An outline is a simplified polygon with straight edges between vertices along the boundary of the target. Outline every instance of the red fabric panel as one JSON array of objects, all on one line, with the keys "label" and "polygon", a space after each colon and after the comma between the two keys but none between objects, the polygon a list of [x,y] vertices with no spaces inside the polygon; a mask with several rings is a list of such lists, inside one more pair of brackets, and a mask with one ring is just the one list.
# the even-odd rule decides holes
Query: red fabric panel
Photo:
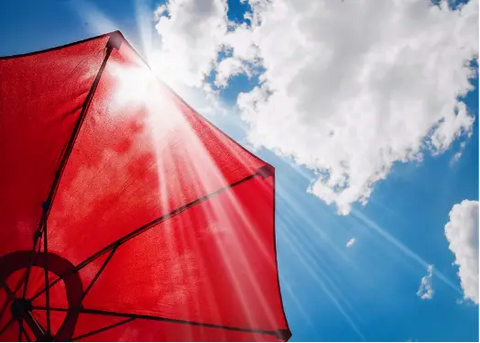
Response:
[{"label": "red fabric panel", "polygon": [[[229,186],[253,175],[266,164],[223,134],[157,81],[125,41],[118,50],[113,49],[61,179],[48,221],[48,250],[76,265],[106,246],[138,228],[174,210],[215,192],[219,193],[121,245],[84,301],[85,308],[164,317],[177,320],[273,332],[287,329],[279,294],[275,256],[274,219],[274,178],[256,176],[231,188]],[[9,59],[0,59],[0,163],[10,167],[0,169],[0,204],[2,208],[0,223],[0,256],[16,250],[29,250],[42,211],[41,204],[47,199],[61,156],[80,114],[81,108],[105,55],[106,36],[60,49]],[[207,340],[266,341],[277,340],[275,335],[258,334],[141,319],[91,337],[95,340]],[[75,329],[76,336],[118,321],[107,316],[81,314]],[[108,256],[108,252],[78,272],[85,290]],[[31,271],[27,297],[32,296],[44,287],[44,271],[34,266]],[[51,306],[67,307],[64,283],[60,282],[50,290]],[[54,333],[62,324],[66,313],[57,311],[51,318]],[[44,310],[35,310],[35,316],[43,326],[46,322]],[[36,306],[45,304],[44,293],[33,302]],[[73,286],[74,298],[81,296],[81,287]],[[13,285],[20,276],[16,271],[8,283]],[[0,339],[8,339],[10,333],[5,333]]]},{"label": "red fabric panel", "polygon": [[13,251],[32,248],[33,234],[37,228],[42,211],[42,202],[46,200],[56,172],[62,151],[72,132],[90,87],[103,59],[107,37],[103,37],[68,47],[24,56],[0,59],[0,206],[1,210],[0,223],[0,256]]},{"label": "red fabric panel", "polygon": [[155,316],[211,324],[270,331],[286,328],[279,293],[275,260],[273,221],[273,177],[265,179],[255,177],[224,192],[143,233],[120,247],[84,301],[85,308]]},{"label": "red fabric panel", "polygon": [[[12,322],[9,326],[1,336],[1,340],[5,342],[9,342],[18,341],[18,335],[20,327],[17,321]],[[11,318],[11,315],[8,315],[9,319]]]},{"label": "red fabric panel", "polygon": [[120,237],[173,210],[252,174],[266,164],[249,153],[201,118],[162,87],[127,44],[123,43],[119,51],[114,49],[104,72],[61,181],[48,223],[49,233],[49,249],[77,264]]}]

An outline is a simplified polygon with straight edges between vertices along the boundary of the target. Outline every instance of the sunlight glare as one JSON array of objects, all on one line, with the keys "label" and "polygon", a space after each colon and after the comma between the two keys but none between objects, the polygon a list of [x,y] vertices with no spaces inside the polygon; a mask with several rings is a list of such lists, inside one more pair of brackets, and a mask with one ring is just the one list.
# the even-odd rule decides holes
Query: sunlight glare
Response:
[{"label": "sunlight glare", "polygon": [[126,67],[116,63],[112,63],[112,74],[117,80],[117,88],[114,95],[116,103],[121,106],[128,104],[145,104],[151,93],[150,90],[150,85],[154,79],[153,75],[147,67]]}]

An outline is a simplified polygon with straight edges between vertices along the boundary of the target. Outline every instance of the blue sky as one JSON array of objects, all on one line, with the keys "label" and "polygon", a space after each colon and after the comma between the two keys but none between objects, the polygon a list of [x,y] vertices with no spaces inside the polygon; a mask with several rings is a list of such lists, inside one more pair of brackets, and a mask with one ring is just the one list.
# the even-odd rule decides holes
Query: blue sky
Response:
[{"label": "blue sky", "polygon": [[[479,181],[478,120],[478,77],[472,81],[476,88],[465,96],[465,102],[469,111],[475,118],[471,137],[455,141],[448,150],[437,156],[425,155],[423,162],[396,163],[386,179],[377,183],[366,207],[355,203],[350,214],[346,216],[337,215],[334,205],[327,205],[315,196],[306,192],[314,177],[313,173],[266,149],[259,149],[258,154],[276,167],[277,183],[277,243],[282,293],[286,313],[293,336],[291,341],[404,341],[408,340],[429,341],[478,341],[479,307],[471,303],[457,304],[463,297],[453,255],[443,232],[452,206],[465,199],[478,200]],[[0,1],[0,55],[9,55],[38,50],[67,43],[103,33],[88,18],[78,13],[75,1],[48,0],[42,1]],[[135,1],[97,1],[96,9],[109,19],[108,29],[119,29],[141,51],[141,33],[137,25]],[[259,79],[240,76],[234,78],[221,94],[222,101],[229,106],[234,106],[239,91],[248,91]],[[238,115],[210,117],[219,127],[243,144],[247,142]],[[435,271],[432,280],[434,298],[422,301],[416,294],[422,277],[426,275],[426,264],[431,264],[444,276],[443,281]],[[232,0],[228,15],[231,20],[241,21],[248,6]],[[466,142],[462,157],[454,164],[452,160],[462,141]],[[143,1],[143,7],[153,11],[159,2]],[[354,236],[357,242],[348,250],[344,244]],[[153,29],[153,18],[144,18]]]}]

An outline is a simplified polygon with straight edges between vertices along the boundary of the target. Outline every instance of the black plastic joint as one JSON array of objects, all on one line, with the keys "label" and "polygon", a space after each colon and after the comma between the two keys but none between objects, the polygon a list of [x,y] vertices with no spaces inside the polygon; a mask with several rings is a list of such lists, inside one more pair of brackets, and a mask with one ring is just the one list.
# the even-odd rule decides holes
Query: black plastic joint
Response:
[{"label": "black plastic joint", "polygon": [[50,208],[51,202],[47,200],[48,201],[44,201],[42,204],[42,208],[46,213]]},{"label": "black plastic joint", "polygon": [[37,342],[52,342],[54,341],[54,337],[51,335],[47,333],[46,333],[38,337],[37,338]]},{"label": "black plastic joint", "polygon": [[287,341],[291,338],[292,334],[291,334],[290,330],[286,329],[281,329],[276,331],[276,337],[279,339],[283,341]]},{"label": "black plastic joint", "polygon": [[42,233],[42,230],[37,230],[34,234],[34,240],[36,239],[40,239],[42,235],[43,231]]},{"label": "black plastic joint", "polygon": [[275,169],[272,165],[268,164],[265,165],[257,170],[257,174],[261,176],[264,179],[274,175],[275,173]]},{"label": "black plastic joint", "polygon": [[118,50],[120,47],[124,39],[120,31],[115,31],[110,34],[110,37],[107,43],[107,47],[109,47],[114,48]]}]

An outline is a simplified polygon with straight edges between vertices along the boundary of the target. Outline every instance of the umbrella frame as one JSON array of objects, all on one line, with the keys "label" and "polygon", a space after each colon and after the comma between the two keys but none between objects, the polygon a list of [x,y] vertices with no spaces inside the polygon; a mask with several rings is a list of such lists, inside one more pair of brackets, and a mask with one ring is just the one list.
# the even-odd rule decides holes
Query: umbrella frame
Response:
[{"label": "umbrella frame", "polygon": [[[9,306],[13,316],[0,330],[0,335],[16,320],[19,324],[19,342],[23,335],[28,341],[32,341],[24,327],[24,321],[38,341],[75,341],[127,323],[136,319],[144,319],[237,331],[271,335],[281,340],[288,340],[291,336],[289,329],[273,331],[224,326],[152,316],[87,309],[82,306],[82,301],[91,289],[119,247],[126,242],[155,226],[220,193],[256,177],[266,178],[274,174],[274,168],[267,164],[255,173],[243,179],[180,207],[142,226],[105,247],[75,266],[64,258],[48,251],[47,221],[60,181],[93,98],[96,90],[113,49],[119,49],[122,43],[129,44],[118,30],[108,34],[109,38],[107,44],[104,58],[92,84],[67,145],[64,150],[47,198],[42,205],[42,214],[36,231],[33,238],[33,245],[31,250],[19,251],[0,257],[0,286],[7,292],[7,299],[3,307],[0,311],[0,318]],[[74,337],[75,326],[80,313],[106,315],[126,318],[123,321]],[[78,271],[106,253],[110,253],[88,286],[84,290]],[[33,297],[27,298],[27,289],[32,267],[38,267],[44,269],[45,288],[36,293]],[[68,308],[56,308],[50,306],[50,289],[60,281],[64,282],[67,296]],[[58,332],[52,334],[50,315],[51,311],[65,312],[66,316]],[[22,269],[27,269],[13,292],[5,282],[11,274]],[[46,310],[46,324],[45,328],[33,317],[32,310]],[[31,302],[41,296],[45,294],[46,306],[33,306]],[[95,37],[80,42],[76,42],[57,48],[62,48],[97,38]],[[54,281],[49,280],[49,271],[58,277]],[[22,295],[19,299],[14,295],[23,286]],[[134,48],[130,46],[135,53],[143,60]],[[16,55],[16,57],[26,56],[30,54]]]}]

